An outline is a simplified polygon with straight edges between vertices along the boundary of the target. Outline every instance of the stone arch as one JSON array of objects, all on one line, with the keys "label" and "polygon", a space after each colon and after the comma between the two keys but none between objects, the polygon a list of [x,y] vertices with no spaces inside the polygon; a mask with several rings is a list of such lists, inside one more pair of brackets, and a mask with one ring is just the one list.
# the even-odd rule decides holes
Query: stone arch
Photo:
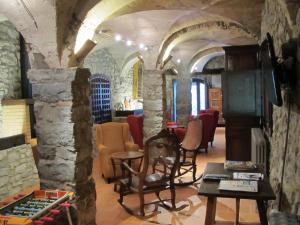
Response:
[{"label": "stone arch", "polygon": [[193,38],[199,36],[204,33],[216,31],[227,32],[232,32],[237,35],[250,38],[257,39],[256,35],[252,33],[240,24],[233,21],[225,21],[220,20],[216,21],[207,21],[202,23],[194,24],[176,31],[165,39],[162,44],[160,50],[156,65],[158,67],[168,56],[173,48],[177,45],[185,41]]},{"label": "stone arch", "polygon": [[141,56],[139,52],[136,52],[127,57],[125,61],[122,66],[121,76],[123,76],[128,73],[131,68],[132,68],[134,64],[140,60],[140,56]]},{"label": "stone arch", "polygon": [[192,58],[190,62],[188,67],[190,72],[193,72],[196,65],[200,63],[201,63],[201,68],[198,68],[200,72],[202,71],[206,63],[211,59],[216,56],[224,55],[224,51],[222,47],[214,47],[198,51]]}]

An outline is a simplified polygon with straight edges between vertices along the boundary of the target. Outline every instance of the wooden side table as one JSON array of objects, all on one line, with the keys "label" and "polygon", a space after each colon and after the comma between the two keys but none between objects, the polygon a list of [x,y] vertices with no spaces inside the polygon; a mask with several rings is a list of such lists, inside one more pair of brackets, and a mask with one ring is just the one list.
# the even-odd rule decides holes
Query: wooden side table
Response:
[{"label": "wooden side table", "polygon": [[[117,152],[113,153],[110,155],[113,168],[114,177],[117,178],[118,178],[116,172],[116,161],[118,161],[120,162],[121,174],[121,179],[128,177],[131,177],[130,170],[126,176],[126,173],[125,169],[122,165],[123,162],[127,162],[130,167],[131,167],[132,161],[135,160],[140,160],[139,166],[138,169],[140,169],[142,162],[143,156],[144,156],[143,152],[139,151],[130,151],[126,152]],[[115,182],[114,187],[114,191],[118,190],[117,189],[117,185],[119,185],[119,182]]]},{"label": "wooden side table", "polygon": [[[215,224],[216,202],[217,197],[228,198],[236,198],[237,207],[236,205],[237,212],[235,224],[239,223],[238,213],[239,205],[239,199],[251,199],[256,200],[258,208],[260,221],[262,225],[268,225],[267,217],[266,213],[265,202],[263,201],[271,200],[275,200],[276,197],[266,176],[263,180],[258,181],[258,187],[259,191],[257,193],[243,192],[227,191],[223,191],[218,189],[219,183],[218,181],[202,181],[199,188],[199,194],[207,197],[207,207],[206,212],[205,225],[210,225]],[[208,163],[205,169],[203,176],[206,174],[226,174],[232,176],[233,171],[225,170],[223,163]],[[263,172],[262,170],[258,172]]]}]

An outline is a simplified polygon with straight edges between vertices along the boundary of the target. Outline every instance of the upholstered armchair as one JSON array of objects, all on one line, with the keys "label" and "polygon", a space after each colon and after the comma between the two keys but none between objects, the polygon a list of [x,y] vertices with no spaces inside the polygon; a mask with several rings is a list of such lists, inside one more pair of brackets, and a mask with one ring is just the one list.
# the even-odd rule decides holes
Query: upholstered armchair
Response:
[{"label": "upholstered armchair", "polygon": [[[109,183],[114,176],[112,164],[110,155],[115,152],[130,151],[137,151],[139,148],[139,146],[130,141],[129,126],[127,123],[109,122],[108,123],[100,124],[96,125],[96,130],[97,134],[96,138],[96,142],[99,153],[100,163],[100,169],[103,176]],[[116,170],[116,175],[120,175],[120,169],[118,165],[116,166],[117,172]]]}]

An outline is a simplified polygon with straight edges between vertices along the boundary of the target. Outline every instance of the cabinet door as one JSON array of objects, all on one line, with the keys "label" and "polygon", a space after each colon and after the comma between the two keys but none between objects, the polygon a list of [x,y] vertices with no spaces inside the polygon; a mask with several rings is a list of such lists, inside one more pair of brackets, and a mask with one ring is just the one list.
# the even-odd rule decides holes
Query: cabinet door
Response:
[{"label": "cabinet door", "polygon": [[259,117],[225,117],[226,123],[226,131],[225,129],[226,137],[226,160],[247,161],[251,161],[251,127],[259,127]]}]

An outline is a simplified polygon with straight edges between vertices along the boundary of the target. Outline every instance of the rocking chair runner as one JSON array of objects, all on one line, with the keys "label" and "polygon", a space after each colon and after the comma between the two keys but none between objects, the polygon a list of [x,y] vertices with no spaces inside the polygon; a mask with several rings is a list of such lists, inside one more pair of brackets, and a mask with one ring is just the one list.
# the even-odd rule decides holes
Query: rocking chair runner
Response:
[{"label": "rocking chair runner", "polygon": [[[181,155],[178,170],[176,175],[177,179],[180,182],[176,182],[176,185],[188,185],[193,183],[202,177],[200,175],[197,179],[196,177],[196,173],[197,169],[196,162],[196,158],[202,139],[202,131],[203,127],[202,124],[202,120],[196,119],[189,121],[187,128],[187,130],[184,138],[181,144]],[[192,172],[192,181],[186,182],[181,181],[181,177],[189,172]]]},{"label": "rocking chair runner", "polygon": [[[123,203],[124,197],[128,192],[138,193],[140,204],[140,216],[145,217],[144,205],[145,207],[144,195],[150,193],[155,193],[159,201],[149,203],[162,203],[163,206],[169,209],[175,209],[175,195],[176,197],[174,182],[175,173],[178,167],[179,159],[180,155],[177,137],[163,129],[160,133],[152,137],[146,141],[144,149],[144,162],[141,171],[135,171],[125,163],[123,163],[124,168],[128,170],[131,174],[130,178],[120,180],[121,185],[120,188],[120,196],[119,203],[131,214],[139,215]],[[161,199],[159,193],[165,189],[169,189],[171,193],[171,199]],[[171,200],[171,207],[164,202],[167,200]]]}]

